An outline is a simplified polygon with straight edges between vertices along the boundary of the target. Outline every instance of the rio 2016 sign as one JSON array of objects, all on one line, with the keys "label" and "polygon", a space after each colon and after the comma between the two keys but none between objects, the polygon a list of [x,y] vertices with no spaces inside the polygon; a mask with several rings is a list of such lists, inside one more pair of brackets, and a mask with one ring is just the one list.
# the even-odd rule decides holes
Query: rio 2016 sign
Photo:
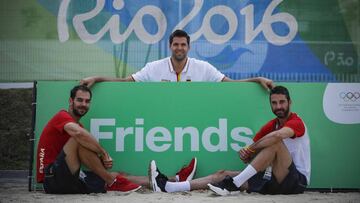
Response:
[{"label": "rio 2016 sign", "polygon": [[[55,80],[76,80],[93,75],[124,77],[141,69],[146,63],[170,56],[168,38],[174,30],[181,29],[189,33],[192,40],[188,56],[200,60],[207,61],[227,76],[233,79],[261,76],[270,78],[276,81],[312,81],[317,82],[342,81],[355,82],[359,81],[359,64],[356,42],[358,19],[356,3],[332,0],[327,1],[269,0],[162,0],[86,0],[35,0],[25,4],[9,3],[4,15],[9,17],[7,25],[18,25],[17,29],[10,29],[4,24],[1,36],[5,36],[0,43],[5,58],[1,61],[0,80],[6,81]],[[15,39],[26,39],[28,43],[24,43]],[[29,56],[37,60],[27,60]],[[40,12],[32,16],[33,11]]]},{"label": "rio 2016 sign", "polygon": [[[122,43],[128,39],[130,35],[134,32],[139,39],[146,44],[154,44],[163,39],[168,25],[166,16],[160,8],[152,5],[147,5],[138,10],[130,23],[124,32],[120,34],[120,19],[119,15],[113,15],[103,27],[96,34],[91,34],[88,30],[85,25],[87,21],[96,17],[104,9],[106,0],[97,0],[95,8],[90,11],[80,14],[75,15],[72,20],[74,28],[80,39],[86,43],[92,44],[98,42],[108,31],[112,42],[118,44]],[[279,13],[273,13],[282,0],[274,0],[268,6],[265,11],[260,24],[256,26],[254,24],[254,5],[250,4],[240,10],[240,14],[245,16],[245,44],[249,44],[262,32],[267,41],[277,46],[285,45],[291,42],[296,36],[298,29],[298,25],[295,17],[290,14],[285,12]],[[195,32],[190,35],[193,42],[198,39],[203,35],[211,44],[224,44],[233,38],[238,29],[238,19],[235,12],[230,7],[223,5],[217,5],[208,10],[203,19],[200,28]],[[60,6],[58,14],[58,32],[60,42],[66,42],[69,38],[69,32],[67,20],[69,5],[72,0],[63,0]],[[175,26],[173,30],[178,29],[182,29],[192,22],[193,18],[198,15],[204,4],[204,0],[195,0],[192,10]],[[218,34],[212,29],[211,20],[215,15],[219,15],[225,18],[228,24],[228,30],[223,34]],[[144,26],[143,19],[146,16],[151,16],[155,21],[157,28],[157,32],[153,34],[148,32]],[[271,26],[275,23],[284,23],[288,28],[288,33],[284,36],[276,34]],[[124,0],[113,0],[113,8],[119,11],[124,8],[125,4]]]}]

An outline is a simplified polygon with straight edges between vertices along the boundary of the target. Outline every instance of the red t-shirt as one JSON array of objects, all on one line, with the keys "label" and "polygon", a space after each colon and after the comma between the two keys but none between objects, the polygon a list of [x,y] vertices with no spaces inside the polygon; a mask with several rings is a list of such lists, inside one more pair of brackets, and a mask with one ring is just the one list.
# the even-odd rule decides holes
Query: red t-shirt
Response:
[{"label": "red t-shirt", "polygon": [[44,178],[44,171],[45,167],[55,161],[56,158],[70,137],[70,136],[64,129],[64,125],[70,122],[76,122],[72,116],[65,110],[61,110],[50,120],[44,128],[39,141],[37,151],[37,182],[43,182]]},{"label": "red t-shirt", "polygon": [[254,142],[258,141],[260,139],[266,135],[278,129],[280,129],[283,127],[287,127],[291,128],[294,132],[295,133],[293,137],[291,138],[299,137],[303,136],[305,132],[305,127],[303,122],[299,116],[295,113],[290,113],[290,115],[288,119],[285,123],[284,126],[278,126],[277,128],[277,118],[274,119],[270,121],[262,127],[258,133],[257,133],[253,139]]}]

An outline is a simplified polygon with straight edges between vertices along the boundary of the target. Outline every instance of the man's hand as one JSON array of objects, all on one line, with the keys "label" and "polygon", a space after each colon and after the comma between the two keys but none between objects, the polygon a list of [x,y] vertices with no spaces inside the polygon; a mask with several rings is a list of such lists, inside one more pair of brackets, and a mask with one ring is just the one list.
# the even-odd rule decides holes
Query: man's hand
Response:
[{"label": "man's hand", "polygon": [[106,153],[104,154],[100,157],[105,168],[108,169],[112,168],[113,165],[113,161],[111,157],[110,157],[108,153]]},{"label": "man's hand", "polygon": [[270,90],[275,87],[275,85],[271,79],[266,78],[262,77],[258,77],[257,80],[258,78],[258,83],[260,83],[266,90]]},{"label": "man's hand", "polygon": [[96,83],[96,76],[92,77],[90,77],[84,78],[80,80],[80,85],[85,85],[90,88],[92,86],[93,86],[94,83]]},{"label": "man's hand", "polygon": [[241,160],[245,163],[249,163],[251,159],[253,154],[256,151],[254,151],[248,147],[245,147],[241,149],[238,153]]}]

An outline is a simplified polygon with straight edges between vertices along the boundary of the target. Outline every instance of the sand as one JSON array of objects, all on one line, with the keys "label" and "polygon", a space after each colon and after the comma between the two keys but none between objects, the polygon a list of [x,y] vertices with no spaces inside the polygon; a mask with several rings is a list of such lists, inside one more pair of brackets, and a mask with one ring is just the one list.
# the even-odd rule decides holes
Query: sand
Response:
[{"label": "sand", "polygon": [[21,181],[3,180],[0,183],[0,202],[53,202],[51,203],[60,202],[85,202],[89,203],[94,202],[135,202],[148,203],[152,202],[161,203],[184,203],[188,202],[193,203],[204,202],[208,203],[215,202],[220,202],[224,203],[231,202],[252,203],[265,202],[289,202],[293,203],[304,202],[340,202],[353,203],[360,202],[360,193],[330,193],[308,192],[298,195],[264,195],[252,193],[252,194],[243,193],[233,196],[220,197],[214,195],[210,190],[201,190],[189,192],[173,193],[154,193],[147,189],[142,189],[139,191],[125,195],[122,195],[117,192],[110,192],[103,194],[75,195],[56,195],[46,194],[42,191],[36,191],[29,192],[27,186],[26,180]]}]

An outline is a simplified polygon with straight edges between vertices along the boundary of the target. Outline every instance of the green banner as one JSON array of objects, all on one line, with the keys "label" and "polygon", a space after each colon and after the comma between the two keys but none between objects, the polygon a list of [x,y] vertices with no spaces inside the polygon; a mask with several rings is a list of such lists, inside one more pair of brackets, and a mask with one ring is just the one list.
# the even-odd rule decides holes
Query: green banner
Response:
[{"label": "green banner", "polygon": [[[159,167],[165,174],[172,176],[193,157],[198,157],[198,167],[196,177],[201,177],[215,172],[220,169],[239,170],[243,169],[244,165],[240,160],[236,152],[242,147],[252,142],[252,138],[262,125],[274,117],[271,111],[267,92],[258,85],[253,83],[109,83],[97,83],[93,88],[93,98],[90,110],[86,116],[81,120],[85,127],[99,140],[100,144],[106,148],[114,160],[113,171],[123,171],[136,175],[146,175],[149,161],[155,159]],[[293,102],[292,111],[297,112],[304,120],[310,137],[312,165],[310,188],[360,188],[360,183],[360,159],[354,158],[356,154],[360,154],[360,148],[356,146],[360,141],[360,101],[359,96],[360,84],[283,83],[290,91]],[[51,82],[39,81],[37,85],[37,101],[35,137],[36,144],[43,128],[50,118],[59,110],[68,108],[69,91],[78,82]],[[338,117],[333,117],[334,112]]]}]

